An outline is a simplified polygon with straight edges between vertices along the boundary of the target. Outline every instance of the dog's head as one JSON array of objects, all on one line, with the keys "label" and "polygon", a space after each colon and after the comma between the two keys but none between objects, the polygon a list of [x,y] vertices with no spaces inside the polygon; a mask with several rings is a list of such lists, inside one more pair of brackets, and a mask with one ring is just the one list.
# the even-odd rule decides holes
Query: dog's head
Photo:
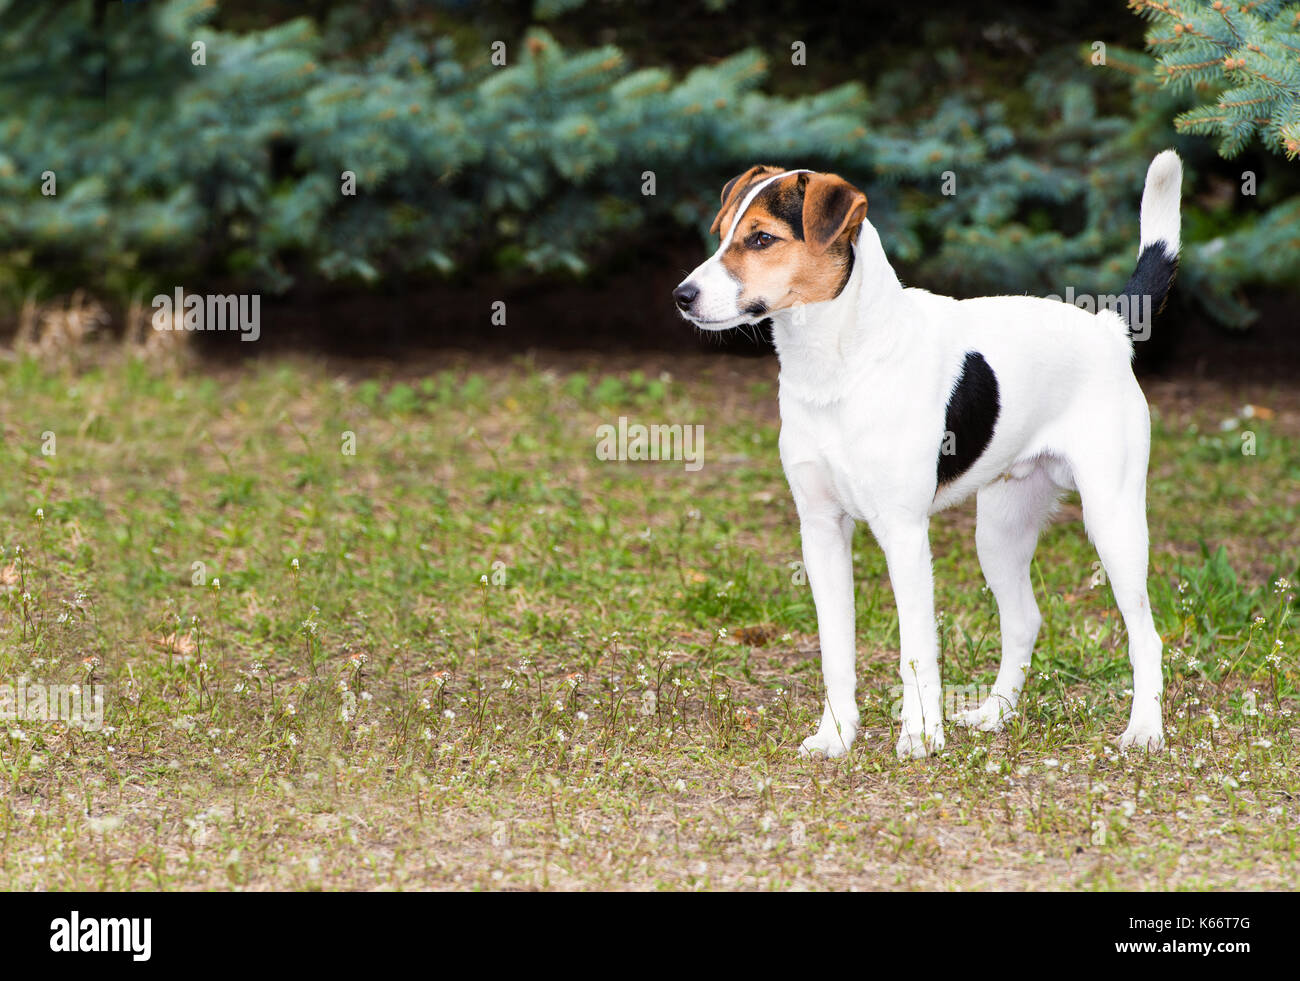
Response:
[{"label": "dog's head", "polygon": [[722,237],[718,252],[695,269],[672,293],[682,316],[705,330],[720,330],[760,320],[778,311],[798,305],[834,299],[844,287],[852,267],[851,243],[867,214],[866,195],[838,175],[758,165],[729,181],[722,190],[721,207],[710,230]]}]

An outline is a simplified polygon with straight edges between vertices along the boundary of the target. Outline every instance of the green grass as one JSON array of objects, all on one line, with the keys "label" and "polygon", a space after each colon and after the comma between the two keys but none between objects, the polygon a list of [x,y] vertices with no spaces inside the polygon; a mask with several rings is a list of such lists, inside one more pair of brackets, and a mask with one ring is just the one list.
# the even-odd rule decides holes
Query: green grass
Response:
[{"label": "green grass", "polygon": [[[863,735],[846,761],[800,761],[795,749],[815,727],[821,695],[813,603],[798,574],[798,527],[776,454],[775,364],[756,360],[457,362],[357,378],[317,361],[271,361],[236,370],[155,365],[106,349],[99,367],[78,371],[12,355],[0,364],[0,521],[0,679],[106,685],[105,728],[95,731],[53,723],[0,722],[0,889],[363,888],[1294,888],[1297,881],[1297,633],[1284,578],[1300,581],[1300,401],[1293,392],[1233,392],[1207,383],[1147,386],[1156,414],[1150,494],[1153,608],[1166,645],[1168,752],[1152,758],[1114,751],[1129,705],[1125,635],[1070,500],[1043,537],[1034,570],[1045,621],[1020,717],[997,736],[948,727],[944,754],[916,764],[894,759],[898,632],[882,556],[863,528],[855,546]],[[996,609],[978,574],[970,505],[936,519],[932,528],[946,685],[991,684],[998,663]],[[704,467],[596,460],[596,428],[623,415],[633,422],[704,424]],[[1220,428],[1247,401],[1277,411]],[[1256,435],[1255,455],[1241,454],[1243,428]]]}]

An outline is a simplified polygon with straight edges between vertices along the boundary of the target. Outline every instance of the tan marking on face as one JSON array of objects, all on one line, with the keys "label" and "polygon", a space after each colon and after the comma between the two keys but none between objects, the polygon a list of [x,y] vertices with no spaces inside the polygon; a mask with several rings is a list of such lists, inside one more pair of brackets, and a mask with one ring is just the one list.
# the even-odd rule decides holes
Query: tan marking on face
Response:
[{"label": "tan marking on face", "polygon": [[[843,287],[850,260],[850,243],[866,214],[866,198],[841,179],[830,175],[794,175],[766,187],[745,212],[721,261],[728,273],[742,285],[737,304],[742,312],[761,302],[767,312],[833,299]],[[804,185],[802,222],[805,233],[811,228],[822,240],[796,239],[796,230],[789,222],[773,213],[772,205],[781,201],[798,203],[798,183],[802,176]],[[758,247],[755,238],[764,232],[776,239],[765,247]],[[822,206],[829,200],[835,213],[823,213]],[[826,187],[833,187],[837,194],[827,195]],[[832,177],[834,184],[822,183]]]}]

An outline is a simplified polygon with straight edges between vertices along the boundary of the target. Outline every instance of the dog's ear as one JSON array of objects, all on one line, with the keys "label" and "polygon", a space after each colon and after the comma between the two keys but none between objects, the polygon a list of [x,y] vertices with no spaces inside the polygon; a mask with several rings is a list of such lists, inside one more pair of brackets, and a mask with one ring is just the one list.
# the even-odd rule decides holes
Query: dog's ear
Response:
[{"label": "dog's ear", "polygon": [[806,183],[802,218],[805,239],[813,255],[822,255],[843,233],[855,231],[865,219],[868,205],[866,195],[837,174],[816,173],[809,176]]},{"label": "dog's ear", "polygon": [[779,173],[778,169],[767,165],[757,165],[733,178],[724,185],[720,197],[721,207],[714,219],[710,229],[710,234],[718,234],[723,216],[732,204],[753,181],[756,177],[768,173]]}]

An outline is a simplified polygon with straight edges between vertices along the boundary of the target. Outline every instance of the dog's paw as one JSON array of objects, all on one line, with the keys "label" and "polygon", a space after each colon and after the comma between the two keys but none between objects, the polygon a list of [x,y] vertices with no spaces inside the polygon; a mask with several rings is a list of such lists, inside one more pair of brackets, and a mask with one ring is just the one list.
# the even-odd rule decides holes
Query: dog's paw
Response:
[{"label": "dog's paw", "polygon": [[1121,736],[1118,744],[1121,751],[1131,749],[1142,750],[1152,752],[1160,750],[1165,746],[1161,723],[1145,723],[1131,722],[1129,726]]},{"label": "dog's paw", "polygon": [[904,729],[896,746],[896,754],[901,759],[922,759],[938,753],[944,748],[945,742],[942,726],[936,725],[925,731],[920,729],[912,730]]},{"label": "dog's paw", "polygon": [[996,732],[1001,730],[1004,724],[1016,715],[1016,711],[1006,699],[994,696],[988,699],[977,709],[960,712],[953,721],[960,725],[986,732]]},{"label": "dog's paw", "polygon": [[842,757],[846,755],[856,736],[856,727],[836,727],[822,725],[816,734],[804,740],[800,747],[799,754],[803,757],[819,756],[830,759]]}]

